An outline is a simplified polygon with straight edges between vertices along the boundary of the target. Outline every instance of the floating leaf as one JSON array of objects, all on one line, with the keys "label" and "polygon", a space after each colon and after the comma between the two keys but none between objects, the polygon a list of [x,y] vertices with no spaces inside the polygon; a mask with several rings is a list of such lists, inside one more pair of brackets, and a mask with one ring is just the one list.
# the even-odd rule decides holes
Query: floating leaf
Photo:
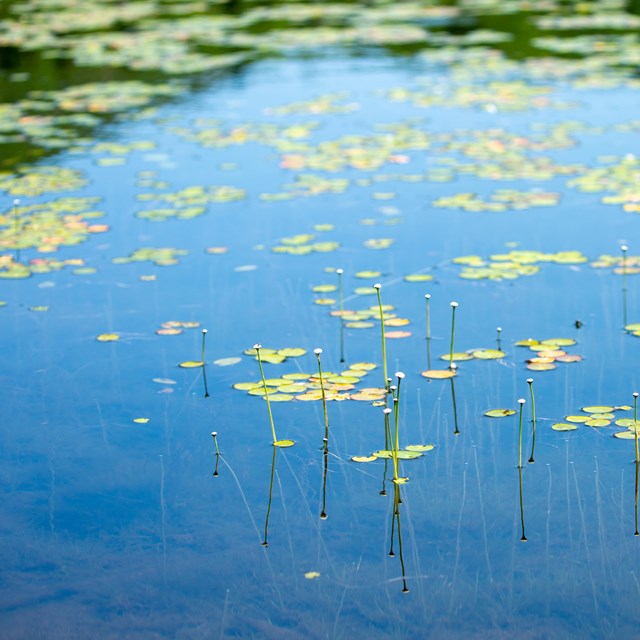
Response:
[{"label": "floating leaf", "polygon": [[595,427],[603,427],[607,426],[611,424],[611,421],[607,419],[593,418],[588,420],[584,423],[586,426]]},{"label": "floating leaf", "polygon": [[[294,400],[294,395],[283,393],[275,392],[277,393],[269,393],[269,402],[286,402]],[[265,398],[266,400],[266,395]]]},{"label": "floating leaf", "polygon": [[201,361],[186,361],[179,363],[178,367],[185,368],[194,368],[201,367],[205,364]]},{"label": "floating leaf", "polygon": [[277,355],[285,357],[299,357],[304,355],[308,352],[302,348],[284,348],[277,351]]},{"label": "floating leaf", "polygon": [[472,360],[474,356],[469,353],[463,352],[455,352],[452,354],[442,354],[439,358],[444,361],[451,361],[449,360],[458,361],[465,361]]},{"label": "floating leaf", "polygon": [[272,442],[273,446],[281,448],[287,448],[292,446],[296,443],[292,440],[285,439],[283,440],[279,440]]},{"label": "floating leaf", "polygon": [[421,372],[421,375],[426,378],[433,379],[443,379],[455,377],[456,373],[454,370],[447,369],[445,370],[429,370]]},{"label": "floating leaf", "polygon": [[395,330],[397,331],[388,331],[385,333],[385,337],[389,339],[400,339],[409,337],[413,334],[411,332],[405,331]]},{"label": "floating leaf", "polygon": [[564,418],[569,422],[574,423],[584,423],[588,422],[591,418],[590,416],[576,415],[569,415]]},{"label": "floating leaf", "polygon": [[404,448],[408,451],[419,452],[427,452],[433,450],[436,446],[431,444],[426,445],[418,444],[413,445],[409,445]]},{"label": "floating leaf", "polygon": [[429,274],[410,274],[403,277],[404,281],[414,283],[420,283],[429,281],[433,280],[433,276]]},{"label": "floating leaf", "polygon": [[500,418],[509,416],[514,415],[516,411],[512,409],[492,409],[484,412],[484,416],[495,418]]},{"label": "floating leaf", "polygon": [[359,271],[354,274],[354,277],[362,279],[371,279],[380,277],[383,274],[379,271],[369,270],[362,270],[364,271]]},{"label": "floating leaf", "polygon": [[614,433],[613,436],[620,439],[626,439],[635,440],[636,436],[636,435],[633,430],[626,430],[628,431],[618,432]]},{"label": "floating leaf", "polygon": [[355,456],[351,457],[351,460],[355,462],[362,463],[366,463],[374,461],[378,459],[377,456],[372,455],[370,456]]},{"label": "floating leaf", "polygon": [[[398,459],[408,460],[417,458],[422,457],[422,453],[418,451],[404,450],[398,450],[395,454]],[[391,458],[394,456],[394,452],[390,450],[379,450],[372,453],[372,457],[373,456],[377,458]]]},{"label": "floating leaf", "polygon": [[133,422],[141,424],[145,424],[149,422],[151,420],[149,419],[150,418],[141,417],[133,419]]},{"label": "floating leaf", "polygon": [[495,349],[480,349],[478,350],[472,351],[472,356],[478,359],[498,359],[502,358],[506,355],[503,351]]},{"label": "floating leaf", "polygon": [[104,342],[116,341],[120,339],[120,335],[116,333],[105,333],[97,336],[96,339],[97,341]]},{"label": "floating leaf", "polygon": [[575,424],[567,423],[556,423],[551,426],[552,430],[561,431],[567,431],[576,430],[577,426]]},{"label": "floating leaf", "polygon": [[527,369],[538,371],[547,371],[555,369],[557,365],[550,363],[538,363],[532,362],[527,365]]},{"label": "floating leaf", "polygon": [[592,414],[609,413],[615,410],[615,407],[611,406],[588,406],[582,408],[582,411]]},{"label": "floating leaf", "polygon": [[319,572],[315,571],[309,571],[304,573],[304,577],[307,579],[315,579],[320,577],[321,575]]}]

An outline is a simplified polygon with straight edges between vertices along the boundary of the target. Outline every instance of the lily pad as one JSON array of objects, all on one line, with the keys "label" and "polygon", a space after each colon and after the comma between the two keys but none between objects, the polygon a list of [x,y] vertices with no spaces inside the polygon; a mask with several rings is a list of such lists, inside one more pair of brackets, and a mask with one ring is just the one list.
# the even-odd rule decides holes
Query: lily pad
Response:
[{"label": "lily pad", "polygon": [[493,418],[501,418],[510,416],[515,414],[517,412],[512,409],[492,409],[484,412],[485,416]]},{"label": "lily pad", "polygon": [[293,440],[285,439],[281,440],[273,441],[272,445],[276,447],[283,448],[287,448],[292,446],[296,443]]},{"label": "lily pad", "polygon": [[430,370],[422,371],[421,374],[423,377],[431,379],[443,379],[455,377],[456,373],[454,370],[446,369],[444,370]]},{"label": "lily pad", "polygon": [[575,424],[567,423],[556,423],[551,426],[552,430],[561,431],[567,431],[576,430],[577,426]]},{"label": "lily pad", "polygon": [[378,457],[373,455],[369,456],[352,456],[351,459],[352,461],[360,463],[365,463],[374,461],[378,459]]},{"label": "lily pad", "polygon": [[104,334],[97,335],[96,340],[102,342],[107,342],[116,341],[120,339],[120,335],[117,333],[104,333]]}]

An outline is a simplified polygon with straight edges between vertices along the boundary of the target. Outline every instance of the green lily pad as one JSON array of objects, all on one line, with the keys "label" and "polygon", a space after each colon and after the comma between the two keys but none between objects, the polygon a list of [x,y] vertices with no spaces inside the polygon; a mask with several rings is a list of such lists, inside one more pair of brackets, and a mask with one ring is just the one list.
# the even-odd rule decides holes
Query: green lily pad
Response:
[{"label": "green lily pad", "polygon": [[296,443],[292,440],[285,439],[281,440],[273,441],[272,445],[276,447],[283,448],[287,448],[292,446]]},{"label": "green lily pad", "polygon": [[556,423],[551,426],[552,430],[561,431],[567,431],[576,430],[577,426],[575,424],[567,423]]},{"label": "green lily pad", "polygon": [[484,416],[495,418],[501,418],[510,416],[515,414],[517,412],[512,409],[492,409],[484,412]]}]

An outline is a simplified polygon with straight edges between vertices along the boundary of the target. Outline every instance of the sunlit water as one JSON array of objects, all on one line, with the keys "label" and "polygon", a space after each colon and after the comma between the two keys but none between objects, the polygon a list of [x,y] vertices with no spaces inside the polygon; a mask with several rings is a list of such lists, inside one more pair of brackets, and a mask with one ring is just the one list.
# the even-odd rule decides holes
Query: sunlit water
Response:
[{"label": "sunlit water", "polygon": [[[101,133],[111,141],[155,140],[154,151],[131,153],[123,166],[98,167],[90,154],[61,154],[55,163],[85,170],[91,183],[79,193],[100,196],[111,231],[59,252],[61,257],[82,257],[99,272],[85,277],[62,271],[1,284],[2,357],[0,471],[2,637],[294,638],[633,637],[638,625],[638,538],[634,537],[634,442],[613,439],[611,428],[556,432],[549,427],[588,405],[633,404],[640,341],[624,333],[622,278],[588,265],[542,264],[538,275],[499,282],[461,280],[453,257],[506,252],[505,243],[543,252],[578,250],[590,258],[617,253],[622,242],[636,254],[637,216],[599,203],[600,196],[566,188],[564,176],[541,183],[493,183],[462,175],[450,182],[395,182],[349,187],[346,192],[265,203],[258,198],[293,180],[272,148],[257,144],[208,150],[170,133],[170,127],[188,126],[196,118],[215,118],[228,123],[319,120],[312,140],[376,131],[374,126],[420,116],[417,126],[432,133],[493,127],[526,134],[531,124],[577,120],[606,129],[601,134],[575,133],[575,148],[545,153],[559,162],[593,164],[597,156],[638,152],[637,135],[608,130],[637,112],[638,93],[620,89],[576,92],[560,86],[553,97],[579,102],[574,109],[508,113],[446,107],[423,110],[385,100],[382,93],[426,73],[445,82],[444,71],[402,61],[340,59],[269,62],[161,108],[157,119],[112,126]],[[311,285],[336,281],[326,267],[345,269],[345,306],[367,307],[376,297],[352,297],[356,270],[379,269],[383,300],[411,321],[411,338],[387,341],[389,372],[404,371],[400,418],[402,444],[431,443],[437,446],[422,458],[400,464],[410,483],[401,486],[400,514],[406,594],[393,515],[392,464],[349,461],[384,446],[382,409],[360,401],[329,402],[330,431],[323,521],[323,423],[321,403],[288,402],[272,405],[278,437],[295,439],[296,447],[276,452],[267,548],[263,544],[274,453],[265,402],[230,387],[234,382],[259,380],[257,361],[241,353],[258,341],[266,347],[305,347],[308,355],[266,367],[267,377],[316,368],[312,348],[322,347],[324,368],[339,371],[339,322],[314,302]],[[152,169],[175,190],[194,184],[227,184],[248,189],[246,201],[210,205],[201,218],[153,223],[132,216],[145,205],[136,201],[135,173]],[[493,213],[432,208],[433,199],[469,190],[481,194],[513,186],[563,192],[559,206]],[[431,293],[432,367],[449,349],[450,301],[457,300],[456,350],[496,346],[496,327],[501,326],[504,360],[461,362],[456,380],[426,380],[425,293]],[[575,337],[583,361],[538,374],[525,369],[526,350],[512,344],[524,338]],[[361,107],[354,113],[271,117],[263,109],[342,90]],[[269,250],[283,237],[312,231],[319,222],[336,227],[321,237],[341,242],[338,252],[303,256],[276,255]],[[345,360],[381,363],[379,326],[345,332]],[[518,419],[485,419],[486,409],[516,406],[525,397],[523,504],[527,542],[522,542],[518,476]],[[200,369],[179,369],[178,362],[200,359],[201,331],[193,328],[178,336],[157,336],[154,331],[167,320],[197,321],[207,330],[207,399]],[[190,250],[175,267],[110,263],[144,245]],[[385,167],[376,173],[423,172],[437,161],[429,151],[409,151],[410,168]],[[528,376],[534,377],[538,421],[535,464],[527,464],[531,445]],[[628,276],[627,321],[637,321],[639,312],[634,276]],[[393,248],[377,252],[363,247],[365,239],[394,237]],[[436,280],[420,284],[402,282],[403,274],[428,271]],[[94,337],[109,330],[121,333],[119,342],[100,344]],[[389,226],[384,206],[396,206],[402,223]],[[211,361],[241,355],[241,364],[220,368]],[[382,386],[380,365],[367,378],[366,386]],[[390,203],[373,199],[374,192],[396,192]],[[222,455],[217,462],[210,432],[216,431]],[[229,247],[225,255],[206,255],[208,246]],[[361,218],[376,218],[376,226],[359,225]]]}]

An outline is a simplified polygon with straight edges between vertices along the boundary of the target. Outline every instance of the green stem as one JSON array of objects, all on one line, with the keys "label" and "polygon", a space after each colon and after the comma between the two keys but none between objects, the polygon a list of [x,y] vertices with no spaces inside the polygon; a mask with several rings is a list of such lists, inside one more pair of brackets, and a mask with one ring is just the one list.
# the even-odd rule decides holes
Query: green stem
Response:
[{"label": "green stem", "polygon": [[338,276],[338,289],[339,299],[340,321],[340,362],[343,363],[345,362],[344,350],[344,322],[343,315],[344,311],[343,302],[343,292],[342,281],[343,269],[337,269],[336,272]]},{"label": "green stem", "polygon": [[427,354],[427,370],[431,370],[430,362],[431,358],[430,353],[431,331],[431,321],[430,302],[431,294],[425,294],[426,312],[426,332]]},{"label": "green stem", "polygon": [[529,385],[532,408],[532,443],[531,454],[528,463],[535,463],[534,456],[536,437],[536,414],[535,399],[533,387],[533,379],[526,379]]},{"label": "green stem", "polygon": [[384,379],[385,383],[385,387],[388,391],[389,386],[387,370],[386,344],[385,333],[384,317],[380,292],[381,288],[381,284],[374,284],[377,294],[379,310],[379,314],[381,323],[381,335],[382,349],[383,371]]},{"label": "green stem", "polygon": [[201,359],[204,366],[205,360],[205,347],[206,337],[208,330],[206,329],[202,329],[202,338],[201,355]]},{"label": "green stem", "polygon": [[320,355],[322,353],[322,349],[316,348],[314,352],[317,358],[319,376],[321,389],[323,408],[324,417],[325,433],[325,439],[328,440],[329,428],[329,424],[325,392],[323,375],[322,373]]},{"label": "green stem", "polygon": [[258,344],[254,346],[259,364],[259,367],[263,384],[263,387],[265,395],[270,423],[271,428],[272,430],[273,442],[274,444],[277,440],[273,418],[268,395],[267,387],[260,355],[260,351],[261,345]]},{"label": "green stem", "polygon": [[449,304],[452,308],[452,315],[451,334],[450,349],[449,368],[452,368],[454,348],[454,343],[455,321],[455,313],[458,303],[453,301]]},{"label": "green stem", "polygon": [[640,462],[640,451],[638,437],[637,411],[637,405],[638,393],[634,391],[633,395],[634,399],[634,423],[635,445],[635,457],[636,463]]},{"label": "green stem", "polygon": [[518,440],[519,438],[518,453],[518,468],[522,469],[522,447],[523,425],[523,407],[525,400],[523,399],[519,399],[518,402],[520,406],[519,425],[519,433]]},{"label": "green stem", "polygon": [[627,320],[627,252],[628,248],[625,244],[621,246],[622,256],[623,284],[622,288],[623,300],[623,326],[626,327],[628,323]]}]

